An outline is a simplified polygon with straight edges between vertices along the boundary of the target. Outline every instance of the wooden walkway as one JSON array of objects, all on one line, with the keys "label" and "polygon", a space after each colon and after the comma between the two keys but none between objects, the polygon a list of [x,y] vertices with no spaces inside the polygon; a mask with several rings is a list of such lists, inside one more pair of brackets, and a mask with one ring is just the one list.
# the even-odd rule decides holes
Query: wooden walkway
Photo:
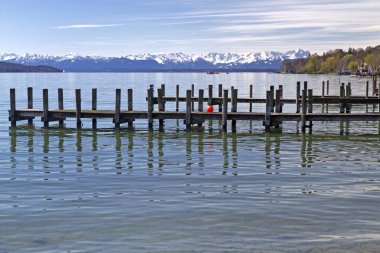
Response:
[{"label": "wooden walkway", "polygon": [[[187,90],[185,97],[179,97],[179,86],[176,87],[176,97],[165,96],[165,85],[161,85],[155,98],[153,86],[147,89],[147,111],[133,111],[133,90],[128,88],[128,110],[121,110],[121,90],[116,88],[115,99],[115,110],[98,110],[97,105],[97,90],[92,88],[92,104],[90,110],[82,110],[81,89],[76,89],[75,93],[76,103],[75,109],[64,109],[63,90],[58,88],[58,109],[49,109],[48,89],[43,89],[43,109],[33,108],[33,89],[28,87],[28,108],[16,109],[16,89],[10,89],[10,101],[9,120],[12,126],[16,126],[17,121],[26,120],[32,125],[35,118],[40,117],[45,127],[49,127],[49,122],[58,121],[60,127],[64,127],[64,121],[68,118],[75,118],[77,129],[82,127],[82,119],[92,119],[92,127],[97,128],[97,119],[112,119],[116,129],[126,122],[129,127],[133,127],[133,122],[137,119],[147,119],[147,128],[152,131],[154,120],[158,120],[160,128],[164,126],[164,121],[173,119],[183,120],[187,130],[190,131],[192,125],[196,124],[200,127],[205,120],[220,120],[223,131],[227,131],[227,122],[231,121],[231,130],[236,132],[236,122],[241,120],[262,121],[266,131],[274,127],[279,127],[284,121],[296,121],[301,123],[303,133],[307,127],[312,129],[313,121],[380,121],[380,95],[375,82],[370,97],[369,90],[369,85],[367,81],[366,96],[351,96],[351,84],[340,84],[340,96],[329,96],[329,83],[322,82],[322,94],[318,96],[313,95],[313,90],[307,88],[307,81],[301,91],[301,82],[297,82],[296,99],[283,99],[283,88],[281,84],[276,91],[272,85],[266,93],[266,98],[253,98],[252,93],[253,89],[250,85],[249,98],[243,97],[238,98],[238,90],[233,87],[228,90],[223,89],[222,85],[219,85],[218,96],[214,97],[212,84],[208,89],[208,97],[204,97],[204,90],[199,90],[198,97],[194,97],[194,85],[191,90]],[[339,113],[312,112],[315,104],[329,105],[334,104],[339,105]],[[378,105],[379,112],[352,112],[352,104],[373,105]],[[293,113],[282,113],[284,104],[295,104],[297,110]],[[253,112],[253,104],[265,103],[265,112]],[[238,103],[250,104],[248,111],[237,112]],[[175,111],[165,111],[166,103],[175,102]],[[214,106],[215,112],[205,112],[205,103]],[[179,103],[186,103],[186,111],[179,111]],[[197,111],[193,108],[197,102]]]}]

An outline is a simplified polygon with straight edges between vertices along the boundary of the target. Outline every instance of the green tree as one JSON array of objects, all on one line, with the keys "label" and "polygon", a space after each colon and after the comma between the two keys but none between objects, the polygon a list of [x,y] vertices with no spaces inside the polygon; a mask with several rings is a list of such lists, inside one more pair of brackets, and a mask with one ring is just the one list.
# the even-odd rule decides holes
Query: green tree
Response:
[{"label": "green tree", "polygon": [[320,69],[321,60],[319,55],[315,54],[309,56],[306,66],[306,69],[307,73],[311,73],[316,74]]},{"label": "green tree", "polygon": [[331,73],[336,71],[336,67],[338,60],[336,57],[333,56],[329,56],[325,61],[321,63],[321,72],[324,73]]},{"label": "green tree", "polygon": [[353,72],[357,71],[359,64],[357,60],[352,60],[354,61],[350,61],[348,65],[348,69],[352,72]]}]

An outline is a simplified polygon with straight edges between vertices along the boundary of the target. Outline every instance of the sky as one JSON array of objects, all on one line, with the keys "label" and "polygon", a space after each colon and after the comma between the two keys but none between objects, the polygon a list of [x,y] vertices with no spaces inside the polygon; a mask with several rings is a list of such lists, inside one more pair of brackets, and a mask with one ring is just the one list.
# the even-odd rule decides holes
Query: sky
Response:
[{"label": "sky", "polygon": [[360,0],[356,1],[344,0],[190,0],[0,0],[0,53],[15,53],[19,54],[30,53],[56,55],[65,55],[71,53],[83,55],[116,56],[145,53],[172,53],[181,52],[191,54],[216,52],[223,53],[227,52],[240,53],[268,51],[286,51],[300,48],[318,53],[337,48],[345,49],[380,45],[380,0]]}]

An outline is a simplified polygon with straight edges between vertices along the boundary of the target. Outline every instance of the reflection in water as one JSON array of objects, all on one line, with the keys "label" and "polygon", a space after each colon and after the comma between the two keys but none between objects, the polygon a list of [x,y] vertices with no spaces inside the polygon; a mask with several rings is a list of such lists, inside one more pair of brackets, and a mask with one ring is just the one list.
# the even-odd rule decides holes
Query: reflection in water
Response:
[{"label": "reflection in water", "polygon": [[[50,128],[46,129],[22,128],[10,128],[9,132],[11,153],[10,162],[13,168],[17,167],[18,161],[22,158],[15,154],[19,151],[27,151],[27,167],[32,170],[38,165],[37,154],[41,151],[43,170],[49,174],[53,166],[57,166],[63,174],[65,168],[74,162],[77,173],[82,171],[90,165],[95,171],[99,171],[104,167],[103,163],[112,163],[106,167],[113,167],[116,174],[121,174],[127,170],[128,175],[136,171],[136,165],[143,162],[149,176],[160,175],[170,171],[171,166],[176,165],[176,169],[182,169],[184,174],[190,176],[196,172],[200,175],[206,175],[210,166],[220,166],[222,175],[239,175],[239,162],[251,161],[257,164],[263,163],[267,174],[279,174],[284,165],[282,161],[283,156],[282,152],[285,138],[282,133],[266,133],[262,135],[240,135],[236,133],[225,133],[221,132],[210,134],[202,132],[179,132],[171,133],[147,131],[142,133],[125,129],[117,130],[104,130],[60,129]],[[313,162],[312,135],[297,135],[295,143],[300,136],[300,167],[310,168]],[[250,159],[253,154],[246,154],[246,140],[252,138],[249,143],[254,146],[254,161]],[[26,145],[17,145],[25,142]],[[298,148],[292,151],[297,152]],[[42,142],[42,146],[38,145]]]}]

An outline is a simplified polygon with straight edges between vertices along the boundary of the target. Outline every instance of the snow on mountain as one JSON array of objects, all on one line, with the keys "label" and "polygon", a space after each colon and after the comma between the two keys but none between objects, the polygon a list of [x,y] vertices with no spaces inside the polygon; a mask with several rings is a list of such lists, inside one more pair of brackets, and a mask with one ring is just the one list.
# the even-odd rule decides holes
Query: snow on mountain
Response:
[{"label": "snow on mountain", "polygon": [[301,49],[284,52],[269,51],[254,53],[219,53],[197,54],[171,53],[142,54],[134,55],[128,55],[119,57],[83,56],[73,53],[62,56],[56,56],[32,54],[17,55],[10,53],[0,53],[0,61],[30,65],[47,65],[72,71],[122,71],[141,70],[190,69],[196,70],[201,69],[215,68],[224,69],[278,69],[284,59],[306,58],[310,53]]}]

